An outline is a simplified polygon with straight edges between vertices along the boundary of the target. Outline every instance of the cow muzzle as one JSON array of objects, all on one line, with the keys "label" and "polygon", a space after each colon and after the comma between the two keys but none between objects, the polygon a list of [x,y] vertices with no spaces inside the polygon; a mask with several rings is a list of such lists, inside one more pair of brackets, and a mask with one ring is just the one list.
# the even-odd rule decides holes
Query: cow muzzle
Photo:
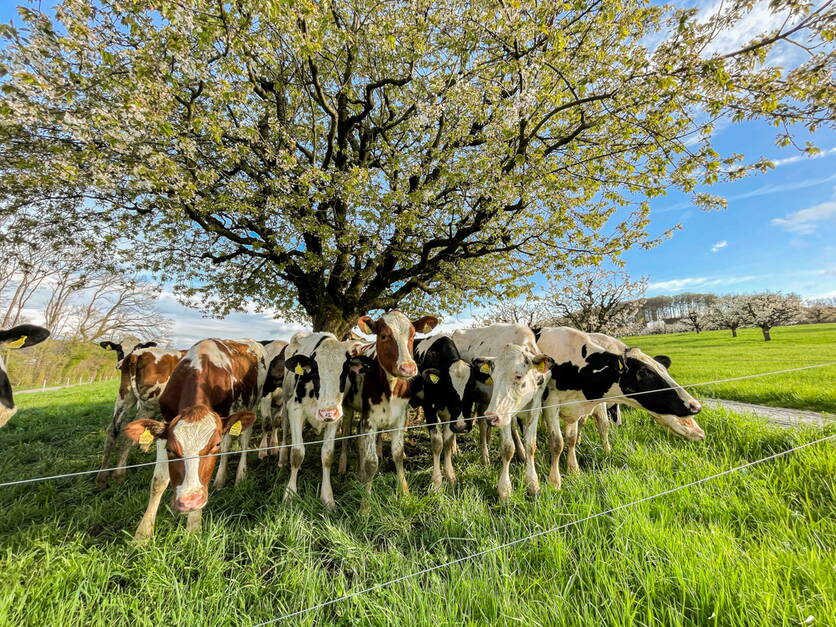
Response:
[{"label": "cow muzzle", "polygon": [[463,418],[450,423],[450,429],[453,433],[460,434],[469,433],[472,429],[473,425],[473,421],[470,419],[463,419]]},{"label": "cow muzzle", "polygon": [[664,426],[673,433],[687,440],[696,442],[703,441],[706,436],[704,431],[692,417],[679,417],[671,415],[653,415],[658,423]]},{"label": "cow muzzle", "polygon": [[488,412],[485,416],[485,418],[491,426],[498,427],[503,427],[508,425],[511,421],[510,414],[500,414]]},{"label": "cow muzzle", "polygon": [[340,419],[342,416],[342,412],[340,408],[336,407],[334,408],[318,409],[318,415],[319,419],[325,422],[333,422]]},{"label": "cow muzzle", "polygon": [[688,410],[690,411],[691,415],[695,415],[701,412],[702,406],[697,400],[693,400],[688,403]]},{"label": "cow muzzle", "polygon": [[8,408],[1,404],[0,405],[0,427],[2,427],[17,413],[17,408],[15,407]]},{"label": "cow muzzle", "polygon": [[418,371],[417,366],[415,362],[405,363],[397,365],[397,374],[402,377],[413,377],[417,375]]},{"label": "cow muzzle", "polygon": [[174,509],[179,512],[183,513],[202,509],[206,504],[208,499],[205,491],[200,491],[187,494],[183,496],[174,498]]}]

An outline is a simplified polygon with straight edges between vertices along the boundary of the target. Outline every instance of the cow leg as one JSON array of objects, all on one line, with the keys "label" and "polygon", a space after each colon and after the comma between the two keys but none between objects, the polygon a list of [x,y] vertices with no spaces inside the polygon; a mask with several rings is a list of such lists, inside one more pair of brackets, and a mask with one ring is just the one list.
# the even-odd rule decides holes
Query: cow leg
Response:
[{"label": "cow leg", "polygon": [[338,422],[328,423],[325,429],[324,440],[321,451],[322,479],[320,497],[327,510],[332,511],[336,509],[331,483],[331,467],[333,462],[335,445],[334,438],[340,426]]},{"label": "cow leg", "polygon": [[[432,488],[437,490],[442,487],[441,455],[444,444],[441,429],[436,423],[438,422],[438,417],[434,408],[426,407],[424,411],[425,422],[429,431],[431,440],[432,460],[433,467],[432,472]],[[447,425],[443,425],[446,431]]]},{"label": "cow leg", "polygon": [[363,434],[359,439],[360,468],[361,481],[365,484],[366,490],[366,494],[361,502],[360,509],[361,513],[367,514],[369,511],[369,505],[368,498],[371,493],[372,483],[373,478],[378,469],[379,461],[377,454],[376,440],[377,438],[375,431],[372,430]]},{"label": "cow leg", "polygon": [[247,471],[247,451],[249,447],[250,438],[252,433],[252,425],[242,431],[240,439],[240,448],[241,452],[237,469],[235,481],[236,486],[245,479]]},{"label": "cow leg", "polygon": [[566,430],[567,458],[567,472],[571,474],[576,474],[580,472],[580,469],[577,461],[576,452],[576,448],[578,437],[578,419],[567,419]]},{"label": "cow leg", "polygon": [[281,422],[282,434],[281,447],[279,450],[279,457],[277,465],[279,468],[283,468],[287,466],[288,462],[289,433],[288,410],[287,403],[282,407],[281,416]]},{"label": "cow leg", "polygon": [[213,485],[215,489],[221,489],[225,486],[229,454],[227,453],[231,450],[232,440],[232,436],[227,434],[222,437],[218,468]]},{"label": "cow leg", "polygon": [[609,423],[609,418],[606,403],[601,403],[594,409],[593,413],[599,435],[602,445],[603,451],[608,454],[611,452],[611,447],[608,439]]},{"label": "cow leg", "polygon": [[497,485],[497,490],[500,503],[505,503],[511,494],[512,488],[510,477],[510,463],[515,452],[515,448],[512,433],[512,427],[510,424],[499,428],[501,441],[500,445],[501,457],[501,469]]},{"label": "cow leg", "polygon": [[347,468],[349,442],[351,438],[354,415],[353,409],[348,408],[344,408],[344,414],[342,422],[342,430],[341,434],[342,438],[340,456],[338,466],[338,473],[342,475],[346,472]]},{"label": "cow leg", "polygon": [[583,433],[583,428],[589,415],[585,415],[578,418],[577,425],[577,436],[576,445],[580,443],[582,439]]},{"label": "cow leg", "polygon": [[537,433],[539,417],[539,410],[530,412],[528,420],[523,422],[524,430],[524,441],[526,456],[525,466],[526,464],[525,477],[528,490],[531,495],[537,495],[540,491],[540,487],[535,465],[535,458],[537,447]]},{"label": "cow leg", "polygon": [[130,452],[135,443],[130,439],[122,435],[119,439],[121,445],[115,469],[112,474],[113,480],[116,482],[122,482],[125,476],[127,463]]},{"label": "cow leg", "polygon": [[456,457],[459,453],[459,447],[458,449],[456,434],[451,432],[453,437],[452,439],[451,450],[451,454]]},{"label": "cow leg", "polygon": [[511,422],[513,440],[517,457],[520,461],[526,462],[526,452],[519,431],[519,423],[516,418],[512,418],[512,424]]},{"label": "cow leg", "polygon": [[115,444],[120,435],[123,424],[128,413],[136,403],[136,397],[130,391],[124,399],[118,397],[115,403],[111,422],[107,430],[105,442],[103,450],[103,458],[100,470],[96,477],[95,484],[98,489],[104,489],[107,485],[109,474],[109,466]]},{"label": "cow leg", "polygon": [[262,397],[259,403],[259,413],[261,414],[262,434],[258,447],[258,459],[265,459],[270,453],[268,446],[269,434],[272,427],[272,393]]},{"label": "cow leg", "polygon": [[444,473],[449,483],[455,484],[457,480],[452,461],[452,456],[455,454],[454,451],[456,443],[456,434],[451,431],[448,424],[444,426],[443,444],[444,462]]},{"label": "cow leg", "polygon": [[[409,492],[408,482],[405,475],[404,464],[405,455],[404,454],[404,419],[399,428],[391,433],[391,450],[392,456],[396,469],[397,477],[403,494],[408,496]],[[403,419],[407,418],[404,414]]]},{"label": "cow leg", "polygon": [[480,443],[481,461],[482,465],[486,466],[490,466],[489,443],[491,435],[490,426],[485,418],[479,418]]},{"label": "cow leg", "polygon": [[262,434],[258,447],[258,459],[263,459],[268,456],[270,452],[268,449],[270,436],[269,432],[265,430]]},{"label": "cow leg", "polygon": [[279,429],[273,428],[270,433],[269,450],[269,454],[273,456],[278,455],[280,449],[278,448],[280,444],[279,435]]},{"label": "cow leg", "polygon": [[382,459],[383,455],[383,434],[378,432],[376,440],[376,451],[378,459]]},{"label": "cow leg", "polygon": [[564,445],[558,409],[554,407],[544,407],[542,411],[549,431],[549,441],[551,457],[550,464],[550,471],[548,477],[548,483],[559,490],[561,486],[561,477],[559,467],[559,461]]},{"label": "cow leg", "polygon": [[187,512],[187,517],[186,530],[189,532],[196,532],[200,530],[202,522],[202,509],[198,510]]},{"label": "cow leg", "polygon": [[305,451],[302,431],[304,418],[301,411],[294,409],[294,411],[289,411],[288,420],[290,428],[292,447],[290,457],[290,477],[284,495],[286,501],[293,495],[297,493],[297,476],[304,459]]},{"label": "cow leg", "polygon": [[148,505],[134,536],[136,540],[144,540],[152,537],[158,509],[162,496],[170,481],[165,440],[156,440],[157,457],[151,484]]}]

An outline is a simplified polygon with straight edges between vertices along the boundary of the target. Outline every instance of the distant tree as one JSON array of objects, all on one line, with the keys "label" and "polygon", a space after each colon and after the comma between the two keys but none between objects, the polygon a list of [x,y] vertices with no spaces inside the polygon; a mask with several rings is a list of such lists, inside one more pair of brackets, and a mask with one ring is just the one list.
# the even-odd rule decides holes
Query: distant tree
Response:
[{"label": "distant tree", "polygon": [[643,303],[642,297],[646,289],[647,279],[631,280],[627,273],[602,270],[586,270],[578,274],[570,282],[552,287],[546,299],[546,305],[551,318],[564,319],[570,326],[589,332],[617,333],[619,329],[633,322]]},{"label": "distant tree", "polygon": [[716,327],[721,328],[730,329],[733,337],[737,337],[737,329],[745,324],[749,318],[749,314],[745,304],[745,297],[738,295],[727,295],[719,298],[715,301],[709,310],[707,317]]},{"label": "distant tree", "polygon": [[545,304],[538,298],[530,298],[525,300],[508,301],[497,304],[490,308],[484,315],[476,317],[479,326],[497,323],[523,324],[530,327],[543,326],[548,323],[548,315]]},{"label": "distant tree", "polygon": [[765,341],[771,341],[771,329],[776,326],[789,324],[798,320],[802,313],[801,300],[798,295],[790,293],[785,295],[780,293],[765,292],[744,297],[744,306],[750,322],[761,329]]},{"label": "distant tree", "polygon": [[706,327],[707,317],[705,310],[695,307],[691,307],[686,310],[684,316],[680,319],[680,323],[689,331],[699,333]]},{"label": "distant tree", "polygon": [[806,301],[804,305],[804,313],[807,320],[812,323],[819,323],[828,322],[836,320],[836,297],[823,298]]}]

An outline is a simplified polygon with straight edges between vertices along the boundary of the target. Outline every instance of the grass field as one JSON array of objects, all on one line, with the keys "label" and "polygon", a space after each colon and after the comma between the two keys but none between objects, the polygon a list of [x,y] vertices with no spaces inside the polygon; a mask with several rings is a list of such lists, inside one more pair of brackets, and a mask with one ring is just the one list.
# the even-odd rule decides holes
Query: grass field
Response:
[{"label": "grass field", "polygon": [[[624,428],[611,431],[613,454],[605,456],[589,426],[578,451],[583,475],[565,477],[563,491],[545,488],[536,500],[518,489],[506,507],[497,506],[494,488],[498,469],[480,467],[474,438],[461,440],[458,487],[429,495],[428,442],[424,429],[412,431],[406,442],[412,497],[398,496],[391,467],[384,463],[367,518],[357,513],[361,490],[353,475],[335,478],[338,512],[328,515],[317,500],[319,447],[308,447],[297,500],[281,503],[286,473],[275,468],[275,457],[261,462],[251,456],[251,473],[242,485],[212,494],[201,533],[190,535],[166,507],[161,509],[154,541],[137,547],[130,539],[146,503],[150,467],[129,471],[127,482],[96,495],[92,475],[0,489],[0,625],[250,625],[669,489],[836,432],[836,427],[787,431],[719,410],[706,410],[698,417],[708,436],[703,444],[680,441],[656,426],[647,414],[626,411]],[[836,485],[836,447],[832,441],[576,525],[500,551],[354,598],[283,623],[310,625],[511,625],[765,625],[836,624]],[[109,417],[116,384],[106,383],[17,398],[22,411],[0,432],[0,482],[98,467],[103,427]],[[753,359],[745,369],[711,363],[706,350],[712,336],[700,335],[693,351],[678,347],[674,337],[649,338],[674,358],[674,373],[689,381],[797,364],[789,345],[773,355],[779,365]],[[757,392],[764,398],[784,398],[786,381],[781,374]],[[750,400],[749,392],[729,385],[722,396]],[[832,389],[818,396],[796,382],[816,404],[832,397]],[[540,446],[539,475],[546,476],[546,446]],[[684,357],[698,352],[706,362],[698,367]],[[805,364],[829,358],[811,349]],[[779,329],[769,350],[782,345],[785,330]],[[519,489],[522,467],[515,464],[512,477]],[[136,450],[134,462],[151,460]]]},{"label": "grass field", "polygon": [[[728,330],[621,338],[631,346],[638,346],[651,355],[666,354],[672,358],[671,372],[680,384],[702,382],[836,361],[836,324],[820,324],[773,328],[772,342],[763,342],[761,330],[752,328],[740,329],[738,338],[733,338]],[[694,387],[691,391],[697,395],[775,406],[836,413],[836,367],[829,367],[709,386]]]}]

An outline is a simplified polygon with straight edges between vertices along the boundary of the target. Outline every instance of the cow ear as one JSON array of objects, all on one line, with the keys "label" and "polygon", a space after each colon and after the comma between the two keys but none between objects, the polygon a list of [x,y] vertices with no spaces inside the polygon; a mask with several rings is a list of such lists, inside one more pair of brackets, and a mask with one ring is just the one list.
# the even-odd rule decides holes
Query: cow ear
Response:
[{"label": "cow ear", "polygon": [[671,358],[666,355],[658,355],[653,357],[653,359],[662,365],[667,369],[669,369],[671,365]]},{"label": "cow ear", "polygon": [[583,344],[581,350],[581,356],[585,359],[588,353],[587,345],[585,344]]},{"label": "cow ear", "polygon": [[536,355],[532,360],[533,367],[539,372],[544,373],[548,371],[555,363],[553,359],[544,353],[539,353],[541,354]]},{"label": "cow ear", "polygon": [[480,357],[481,358],[476,358],[471,362],[474,368],[476,380],[481,383],[489,385],[492,384],[492,374],[494,363],[492,359]]},{"label": "cow ear", "polygon": [[225,436],[227,434],[234,436],[240,435],[242,431],[249,429],[254,423],[256,419],[256,415],[252,412],[248,411],[239,411],[223,419],[223,425],[222,432]]},{"label": "cow ear", "polygon": [[357,323],[358,328],[366,335],[375,335],[377,332],[377,322],[368,316],[362,316],[358,318]]},{"label": "cow ear", "polygon": [[42,341],[51,334],[44,328],[28,324],[23,324],[4,331],[0,331],[0,347],[11,349],[26,348]]},{"label": "cow ear", "polygon": [[356,373],[366,373],[375,362],[371,358],[364,356],[352,356],[347,353],[347,360],[349,364],[349,368]]},{"label": "cow ear", "polygon": [[310,371],[312,367],[311,361],[309,357],[304,355],[294,355],[285,361],[285,372],[292,372],[297,375],[302,375]]},{"label": "cow ear", "polygon": [[167,439],[167,424],[163,422],[146,418],[132,421],[123,427],[123,433],[129,438],[140,445],[146,453],[150,446],[156,439]]},{"label": "cow ear", "polygon": [[433,368],[428,368],[421,371],[421,377],[427,382],[431,384],[437,384],[440,380],[441,376],[441,372],[437,369]]},{"label": "cow ear", "polygon": [[424,316],[412,322],[413,325],[417,333],[426,334],[432,331],[439,323],[439,319],[434,316]]}]

